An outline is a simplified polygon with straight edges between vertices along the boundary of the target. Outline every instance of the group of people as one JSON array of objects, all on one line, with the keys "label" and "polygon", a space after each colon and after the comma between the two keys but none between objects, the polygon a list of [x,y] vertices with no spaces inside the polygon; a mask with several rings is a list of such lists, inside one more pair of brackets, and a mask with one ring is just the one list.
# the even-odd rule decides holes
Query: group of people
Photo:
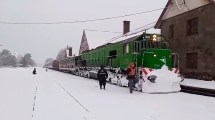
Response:
[{"label": "group of people", "polygon": [[[138,81],[137,77],[136,79],[136,74],[135,63],[131,62],[133,63],[130,63],[128,68],[127,69],[127,81],[128,79],[130,84],[131,83],[133,84],[128,86],[136,87],[135,86],[135,85]],[[106,68],[105,70],[103,65],[101,65],[101,68],[99,70],[97,75],[99,82],[100,89],[102,89],[102,86],[104,90],[105,89],[106,83],[106,79],[108,78],[108,74]]]},{"label": "group of people", "polygon": [[[132,83],[132,87],[136,87],[134,85],[138,82],[138,78],[137,80],[136,76],[135,63],[131,62],[133,63],[130,63],[128,68],[127,69],[127,78],[129,81],[129,83]],[[106,79],[108,78],[108,74],[106,69],[105,69],[103,65],[101,65],[101,67],[98,72],[97,75],[97,79],[98,77],[100,89],[102,89],[102,86],[104,90],[106,86]],[[33,73],[34,75],[38,73],[36,73],[36,68],[34,68]],[[47,72],[47,69],[46,70]]]},{"label": "group of people", "polygon": [[[32,73],[34,75],[36,75],[37,74],[36,69],[35,67]],[[46,73],[48,70],[49,69],[46,69]]]}]

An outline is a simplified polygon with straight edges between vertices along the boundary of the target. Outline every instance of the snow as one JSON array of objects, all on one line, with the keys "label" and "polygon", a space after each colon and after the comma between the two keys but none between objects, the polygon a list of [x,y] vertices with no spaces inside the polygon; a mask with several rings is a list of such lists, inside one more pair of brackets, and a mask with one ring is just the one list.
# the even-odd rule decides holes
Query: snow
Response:
[{"label": "snow", "polygon": [[[179,92],[181,90],[180,85],[180,81],[181,81],[180,77],[177,76],[179,75],[169,70],[168,71],[168,67],[164,65],[161,69],[155,70],[149,73],[144,79],[145,82],[143,82],[142,89],[143,92],[148,93],[160,93],[175,92]],[[152,75],[155,75],[157,77],[155,83],[150,82],[147,78],[149,78],[147,77]]]},{"label": "snow", "polygon": [[36,78],[36,76],[32,76],[32,71],[29,71],[29,69],[17,68],[18,69],[10,68],[0,68],[0,96],[1,94],[0,101],[0,120],[13,120],[17,119],[18,120],[30,120],[31,118],[32,113],[32,109],[34,94],[35,87],[34,83]]},{"label": "snow", "polygon": [[[129,120],[133,119],[154,120],[192,120],[190,119],[199,120],[215,120],[215,98],[185,93],[154,94],[149,94],[137,92],[130,94],[128,88],[116,86],[116,85],[107,84],[107,90],[100,90],[99,88],[98,81],[80,77],[65,73],[49,70],[46,73],[45,69],[37,68],[37,75],[32,75],[33,68],[24,69],[22,68],[0,68],[0,92],[1,96],[0,103],[0,120],[30,120],[33,113],[33,120]],[[37,90],[35,102],[35,111],[32,110],[36,88],[37,86]]]},{"label": "snow", "polygon": [[142,32],[144,31],[140,31],[136,32],[137,31],[134,32],[130,32],[124,35],[117,36],[117,37],[112,39],[111,42],[108,43],[114,43],[122,41],[133,37],[139,36],[144,33]]},{"label": "snow", "polygon": [[197,87],[202,88],[215,89],[215,81],[207,81],[195,79],[185,79],[181,84],[183,85]]}]

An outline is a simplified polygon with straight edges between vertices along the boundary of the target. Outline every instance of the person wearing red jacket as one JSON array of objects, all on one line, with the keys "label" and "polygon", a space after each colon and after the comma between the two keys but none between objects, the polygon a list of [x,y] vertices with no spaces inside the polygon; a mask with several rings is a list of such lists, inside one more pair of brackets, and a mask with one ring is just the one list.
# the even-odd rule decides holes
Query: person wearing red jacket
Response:
[{"label": "person wearing red jacket", "polygon": [[138,79],[136,77],[136,72],[135,63],[131,62],[133,63],[130,63],[128,68],[127,71],[127,79],[129,80],[129,84],[128,84],[130,89],[130,93],[134,92],[133,91],[133,87],[134,89],[135,85],[138,81]]}]

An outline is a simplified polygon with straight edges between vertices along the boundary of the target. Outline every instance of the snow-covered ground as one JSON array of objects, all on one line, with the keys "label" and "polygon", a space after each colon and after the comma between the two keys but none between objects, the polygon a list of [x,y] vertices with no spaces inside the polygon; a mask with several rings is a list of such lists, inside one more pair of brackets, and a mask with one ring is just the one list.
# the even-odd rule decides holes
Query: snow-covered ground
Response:
[{"label": "snow-covered ground", "polygon": [[34,92],[35,86],[34,80],[36,79],[36,76],[32,76],[31,71],[28,70],[30,69],[17,68],[19,69],[7,68],[0,68],[0,120],[30,120],[32,117],[32,108],[34,96]]},{"label": "snow-covered ground", "polygon": [[[107,90],[100,90],[97,81],[55,71],[49,70],[45,73],[45,69],[37,68],[37,75],[32,75],[33,68],[24,69],[22,68],[0,68],[0,120],[31,120],[29,119],[38,120],[139,120],[137,119],[146,120],[215,120],[215,98],[189,94],[185,93],[157,94],[149,94],[137,92],[130,94],[128,88],[119,87],[114,85],[107,84]],[[33,110],[34,102],[35,104],[34,111]],[[36,96],[35,103],[34,101],[35,95]]]},{"label": "snow-covered ground", "polygon": [[206,81],[202,80],[190,79],[186,79],[180,84],[184,85],[196,87],[203,88],[214,89],[215,91],[215,81]]}]

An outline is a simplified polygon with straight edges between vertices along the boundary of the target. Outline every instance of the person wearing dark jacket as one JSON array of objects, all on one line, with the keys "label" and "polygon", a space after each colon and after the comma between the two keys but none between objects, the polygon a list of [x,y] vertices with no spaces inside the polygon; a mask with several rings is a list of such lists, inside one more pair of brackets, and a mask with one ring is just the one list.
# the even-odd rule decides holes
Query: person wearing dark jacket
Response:
[{"label": "person wearing dark jacket", "polygon": [[36,68],[34,68],[33,73],[34,75],[38,73],[36,73]]},{"label": "person wearing dark jacket", "polygon": [[97,76],[99,81],[100,89],[102,89],[102,85],[105,90],[106,82],[107,77],[108,79],[108,74],[106,68],[105,70],[103,65],[101,65],[101,67],[98,72]]}]

